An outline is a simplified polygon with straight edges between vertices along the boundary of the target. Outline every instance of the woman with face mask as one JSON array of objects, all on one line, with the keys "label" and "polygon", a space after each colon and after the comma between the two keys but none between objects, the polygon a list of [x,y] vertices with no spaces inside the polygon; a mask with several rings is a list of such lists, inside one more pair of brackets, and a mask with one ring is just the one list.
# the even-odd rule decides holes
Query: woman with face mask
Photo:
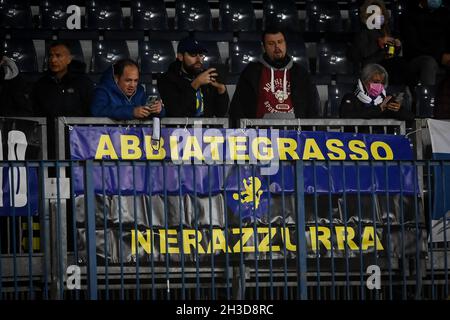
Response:
[{"label": "woman with face mask", "polygon": [[391,76],[391,83],[395,85],[401,85],[406,83],[408,78],[407,73],[407,63],[399,56],[402,50],[402,44],[400,40],[392,34],[389,27],[390,23],[389,18],[389,14],[383,1],[381,0],[366,0],[360,9],[360,15],[362,24],[361,29],[356,35],[351,50],[351,59],[361,67],[371,63],[378,63],[385,67]]},{"label": "woman with face mask", "polygon": [[395,97],[386,93],[389,77],[387,72],[381,65],[375,64],[368,64],[363,69],[357,83],[354,93],[349,93],[344,96],[341,102],[340,111],[341,118],[361,118],[365,119],[386,118],[391,118],[399,120],[408,121],[414,119],[414,115],[402,106],[402,97]]}]

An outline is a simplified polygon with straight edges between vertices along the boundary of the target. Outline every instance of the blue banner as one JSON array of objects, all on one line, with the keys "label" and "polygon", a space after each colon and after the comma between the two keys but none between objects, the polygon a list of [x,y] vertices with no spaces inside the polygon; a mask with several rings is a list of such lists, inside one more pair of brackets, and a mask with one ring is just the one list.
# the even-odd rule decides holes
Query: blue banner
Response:
[{"label": "blue banner", "polygon": [[[196,194],[200,196],[215,195],[224,191],[230,194],[231,199],[252,203],[264,196],[270,190],[270,194],[293,193],[295,186],[295,168],[292,162],[287,162],[282,160],[351,160],[358,161],[381,160],[413,160],[413,153],[409,141],[403,136],[389,135],[324,132],[305,132],[281,130],[207,129],[182,129],[162,128],[160,142],[152,141],[152,128],[122,127],[88,127],[78,126],[70,131],[71,159],[76,160],[94,159],[99,160],[172,160],[161,165],[131,166],[114,166],[96,167],[94,174],[95,193],[108,195],[161,194],[165,192],[170,195]],[[413,166],[408,165],[380,166],[355,165],[343,167],[339,165],[321,165],[313,166],[304,164],[305,193],[372,193],[394,193],[415,194],[418,190],[415,180],[417,175]],[[83,193],[83,178],[81,169],[75,171],[75,194]]]}]

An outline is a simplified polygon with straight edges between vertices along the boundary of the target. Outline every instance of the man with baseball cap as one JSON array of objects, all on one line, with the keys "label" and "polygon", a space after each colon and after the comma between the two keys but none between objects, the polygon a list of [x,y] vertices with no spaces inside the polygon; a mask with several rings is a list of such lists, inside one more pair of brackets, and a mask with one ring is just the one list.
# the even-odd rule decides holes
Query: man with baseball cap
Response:
[{"label": "man with baseball cap", "polygon": [[166,116],[171,117],[222,117],[226,115],[228,110],[229,99],[225,85],[216,81],[217,73],[215,68],[210,68],[204,71],[203,62],[207,49],[199,42],[192,37],[188,37],[180,41],[177,48],[177,54],[176,61],[171,64],[167,72],[162,75],[158,82],[158,89],[161,97],[166,109]]}]

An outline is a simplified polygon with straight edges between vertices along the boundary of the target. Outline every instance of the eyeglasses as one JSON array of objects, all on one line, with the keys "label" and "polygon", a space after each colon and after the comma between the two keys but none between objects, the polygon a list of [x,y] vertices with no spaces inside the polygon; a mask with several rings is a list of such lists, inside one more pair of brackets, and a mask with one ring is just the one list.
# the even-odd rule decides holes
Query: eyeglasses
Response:
[{"label": "eyeglasses", "polygon": [[187,53],[189,56],[193,58],[198,57],[202,59],[205,57],[205,54],[201,53]]}]

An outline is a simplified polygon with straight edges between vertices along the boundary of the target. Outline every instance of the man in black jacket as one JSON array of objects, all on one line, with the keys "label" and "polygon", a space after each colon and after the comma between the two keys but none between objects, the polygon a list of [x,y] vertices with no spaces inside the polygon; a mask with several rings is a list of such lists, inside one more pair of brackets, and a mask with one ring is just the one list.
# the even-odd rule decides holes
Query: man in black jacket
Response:
[{"label": "man in black jacket", "polygon": [[217,73],[213,67],[203,71],[203,63],[204,55],[207,51],[205,47],[195,39],[189,37],[180,41],[177,48],[177,60],[170,65],[168,70],[158,81],[158,89],[168,117],[221,117],[225,116],[228,110],[229,99],[225,85],[216,81]]},{"label": "man in black jacket", "polygon": [[286,38],[282,31],[275,29],[265,30],[262,36],[262,42],[264,49],[264,53],[258,62],[250,62],[243,71],[238,82],[231,104],[230,111],[231,118],[235,121],[242,118],[261,118],[268,113],[292,113],[298,118],[312,118],[318,115],[319,96],[316,87],[312,84],[309,74],[303,67],[298,64],[293,62],[293,60],[287,53]]},{"label": "man in black jacket", "polygon": [[93,95],[94,85],[92,81],[84,73],[84,63],[72,59],[70,48],[69,44],[62,42],[56,42],[50,45],[48,62],[49,72],[36,82],[33,89],[33,107],[35,115],[50,118],[62,116],[75,117],[90,116],[90,103]]}]

